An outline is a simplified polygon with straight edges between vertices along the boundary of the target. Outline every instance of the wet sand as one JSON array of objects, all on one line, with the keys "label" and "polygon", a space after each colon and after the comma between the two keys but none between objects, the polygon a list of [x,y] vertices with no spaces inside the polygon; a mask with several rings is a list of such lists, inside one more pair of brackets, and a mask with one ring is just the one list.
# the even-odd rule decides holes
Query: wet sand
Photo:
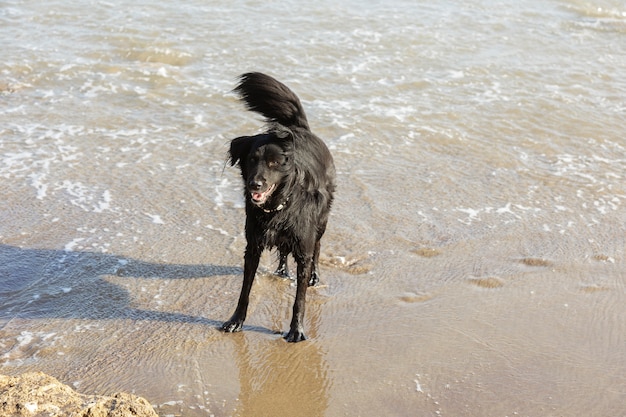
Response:
[{"label": "wet sand", "polygon": [[[564,415],[623,414],[625,360],[622,350],[626,336],[623,280],[618,259],[593,251],[576,259],[564,259],[562,244],[538,239],[536,248],[525,242],[525,253],[515,244],[489,244],[488,239],[431,247],[407,245],[406,251],[370,254],[364,259],[349,259],[342,263],[325,252],[322,285],[309,292],[306,323],[310,340],[296,345],[284,343],[280,334],[288,328],[294,285],[268,273],[275,264],[273,257],[267,256],[254,287],[249,318],[243,333],[226,335],[216,329],[236,305],[241,273],[237,260],[225,258],[220,264],[207,264],[191,249],[174,264],[149,262],[130,257],[78,251],[22,249],[4,244],[0,251],[4,273],[20,274],[23,298],[13,298],[3,309],[3,371],[13,373],[37,369],[52,374],[83,392],[102,394],[123,390],[147,397],[161,415],[404,415],[415,412],[426,415]],[[42,270],[58,292],[36,296]],[[219,259],[219,250],[204,253]]]}]

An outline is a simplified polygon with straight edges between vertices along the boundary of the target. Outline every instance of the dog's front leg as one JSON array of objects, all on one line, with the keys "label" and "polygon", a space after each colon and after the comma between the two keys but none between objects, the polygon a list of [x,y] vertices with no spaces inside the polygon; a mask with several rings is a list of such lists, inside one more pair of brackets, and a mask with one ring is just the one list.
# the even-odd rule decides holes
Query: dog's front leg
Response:
[{"label": "dog's front leg", "polygon": [[293,308],[293,314],[289,332],[285,337],[287,342],[297,342],[307,340],[303,329],[305,309],[306,293],[311,277],[313,260],[310,256],[303,259],[299,258],[297,259],[297,287],[295,300]]},{"label": "dog's front leg", "polygon": [[257,248],[253,248],[248,246],[245,253],[244,260],[244,270],[243,283],[237,307],[234,313],[230,319],[222,325],[222,330],[226,332],[236,332],[241,330],[246,317],[249,301],[249,297],[252,286],[259,263],[261,251]]}]

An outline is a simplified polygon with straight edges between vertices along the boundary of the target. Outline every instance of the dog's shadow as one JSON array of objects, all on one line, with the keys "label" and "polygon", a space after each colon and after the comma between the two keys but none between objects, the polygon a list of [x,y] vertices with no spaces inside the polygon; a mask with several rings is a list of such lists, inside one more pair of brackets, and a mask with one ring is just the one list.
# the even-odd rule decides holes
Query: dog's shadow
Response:
[{"label": "dog's shadow", "polygon": [[0,321],[7,322],[15,318],[53,318],[154,320],[168,322],[198,323],[210,326],[219,326],[221,322],[212,319],[171,312],[143,310],[132,307],[131,296],[127,290],[106,280],[107,275],[127,278],[182,279],[201,278],[234,275],[240,275],[242,271],[239,267],[212,265],[190,265],[153,263],[109,254],[86,252],[69,252],[61,250],[27,249],[0,244]]}]

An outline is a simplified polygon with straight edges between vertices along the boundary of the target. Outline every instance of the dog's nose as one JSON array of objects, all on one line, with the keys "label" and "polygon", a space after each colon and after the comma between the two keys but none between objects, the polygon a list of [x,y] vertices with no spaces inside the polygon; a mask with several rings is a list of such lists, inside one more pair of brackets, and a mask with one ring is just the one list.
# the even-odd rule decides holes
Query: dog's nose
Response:
[{"label": "dog's nose", "polygon": [[251,180],[249,183],[249,189],[252,190],[259,190],[262,188],[263,184],[263,182],[259,180]]}]

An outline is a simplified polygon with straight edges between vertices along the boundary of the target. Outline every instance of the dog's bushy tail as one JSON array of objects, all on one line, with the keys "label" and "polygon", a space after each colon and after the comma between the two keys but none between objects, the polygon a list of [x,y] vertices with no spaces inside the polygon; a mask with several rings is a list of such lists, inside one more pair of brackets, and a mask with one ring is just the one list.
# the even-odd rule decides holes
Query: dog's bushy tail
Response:
[{"label": "dog's bushy tail", "polygon": [[309,125],[306,116],[299,99],[288,87],[272,77],[262,73],[256,72],[250,72],[240,76],[240,81],[234,90],[246,104],[247,108],[252,111],[259,113],[265,117],[267,122],[280,124],[289,128],[298,127],[309,130]]}]

